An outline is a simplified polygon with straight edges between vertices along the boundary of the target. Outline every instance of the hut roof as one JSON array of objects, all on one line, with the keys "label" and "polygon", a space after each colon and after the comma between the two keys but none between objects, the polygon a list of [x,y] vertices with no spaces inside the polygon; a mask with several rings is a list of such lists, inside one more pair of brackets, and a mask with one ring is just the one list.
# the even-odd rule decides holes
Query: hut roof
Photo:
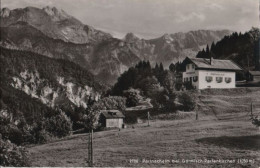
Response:
[{"label": "hut roof", "polygon": [[121,112],[118,110],[101,110],[101,112],[104,116],[106,119],[119,118],[125,118],[125,117],[122,112]]},{"label": "hut roof", "polygon": [[211,64],[210,61],[210,59],[200,58],[188,58],[188,57],[182,62],[185,64],[190,63],[194,63],[196,67],[196,69],[204,69],[213,70],[230,71],[238,71],[243,69],[237,65],[237,64],[230,60],[226,60],[214,59],[211,60]]}]

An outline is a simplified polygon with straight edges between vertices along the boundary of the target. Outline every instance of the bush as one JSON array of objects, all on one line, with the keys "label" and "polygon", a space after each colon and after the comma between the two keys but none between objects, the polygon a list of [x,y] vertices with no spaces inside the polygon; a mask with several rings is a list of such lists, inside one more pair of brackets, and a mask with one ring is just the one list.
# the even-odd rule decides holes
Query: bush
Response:
[{"label": "bush", "polygon": [[37,121],[36,121],[30,125],[28,125],[24,119],[20,116],[15,118],[13,114],[9,111],[11,110],[2,109],[1,111],[0,109],[0,134],[2,135],[2,139],[6,140],[10,140],[13,144],[20,145],[28,143],[44,143],[48,141],[53,137],[62,137],[66,136],[70,134],[72,130],[72,124],[71,120],[67,117],[65,113],[61,111],[54,111],[54,113],[50,113],[48,117],[41,118],[41,120]]},{"label": "bush", "polygon": [[179,107],[180,110],[187,111],[191,111],[195,109],[196,103],[194,98],[186,93],[183,93],[178,96],[178,100],[181,105]]},{"label": "bush", "polygon": [[124,96],[127,98],[126,101],[126,105],[129,107],[133,107],[137,105],[142,97],[141,98],[140,91],[137,89],[135,89],[131,88],[123,92]]},{"label": "bush", "polygon": [[30,166],[30,164],[28,158],[28,154],[24,147],[18,147],[14,144],[13,144],[9,141],[4,141],[1,136],[1,133],[0,135],[0,165],[3,166],[10,166],[21,167]]},{"label": "bush", "polygon": [[33,124],[31,129],[30,131],[31,136],[32,134],[31,140],[30,138],[31,143],[45,143],[52,139],[53,137],[57,137],[60,138],[70,134],[72,130],[72,124],[69,118],[61,111],[58,112],[49,118],[44,118],[44,119]]},{"label": "bush", "polygon": [[164,105],[164,110],[167,112],[176,112],[176,106],[174,100],[175,99],[169,99],[169,101],[168,99]]},{"label": "bush", "polygon": [[46,123],[46,131],[47,131],[55,136],[60,137],[58,138],[66,136],[70,134],[72,130],[72,123],[70,119],[68,118],[64,112],[60,111],[61,112],[47,119],[46,120],[45,125]]},{"label": "bush", "polygon": [[125,97],[117,96],[108,96],[110,97],[106,97],[93,104],[92,109],[97,110],[105,110],[103,109],[112,110],[116,110],[114,109],[120,110],[124,110],[126,107],[126,99]]},{"label": "bush", "polygon": [[1,134],[3,139],[8,140],[12,141],[11,142],[19,145],[23,143],[23,134],[21,130],[19,130],[19,129],[15,123],[13,117],[13,115],[8,113],[8,111],[2,109],[0,112],[0,134]]},{"label": "bush", "polygon": [[183,85],[186,89],[187,90],[191,90],[195,89],[191,82],[184,82]]},{"label": "bush", "polygon": [[252,124],[256,126],[256,127],[260,127],[260,118],[257,116],[251,116],[251,118],[250,118],[252,122]]}]

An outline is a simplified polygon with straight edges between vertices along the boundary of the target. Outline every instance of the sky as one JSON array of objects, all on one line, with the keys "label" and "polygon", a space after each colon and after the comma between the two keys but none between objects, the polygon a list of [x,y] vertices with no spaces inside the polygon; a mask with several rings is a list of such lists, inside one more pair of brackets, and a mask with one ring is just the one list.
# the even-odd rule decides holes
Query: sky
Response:
[{"label": "sky", "polygon": [[242,32],[248,31],[253,27],[259,27],[259,0],[1,0],[1,8],[8,7],[9,9],[22,8],[29,6],[32,6],[42,8],[46,6],[54,6],[59,9],[62,9],[82,22],[95,28],[109,33],[118,38],[123,38],[125,34],[131,32],[142,38],[148,39],[158,37],[166,33],[186,32],[191,30],[206,29],[218,30],[219,29],[228,29],[233,31]]}]

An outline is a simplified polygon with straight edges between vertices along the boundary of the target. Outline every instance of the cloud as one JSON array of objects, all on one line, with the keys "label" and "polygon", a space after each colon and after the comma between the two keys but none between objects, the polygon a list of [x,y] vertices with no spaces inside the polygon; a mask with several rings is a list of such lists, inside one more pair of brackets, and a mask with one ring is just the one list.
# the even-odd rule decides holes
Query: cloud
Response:
[{"label": "cloud", "polygon": [[188,14],[184,14],[178,13],[177,15],[176,22],[179,23],[187,22],[194,21],[192,22],[197,21],[203,22],[205,20],[206,16],[204,14],[200,13],[193,12]]},{"label": "cloud", "polygon": [[41,7],[49,5],[49,6],[53,6],[54,4],[52,0],[43,0],[45,1],[41,0],[2,0],[2,7],[7,7],[12,9],[17,8],[23,8],[29,6]]}]

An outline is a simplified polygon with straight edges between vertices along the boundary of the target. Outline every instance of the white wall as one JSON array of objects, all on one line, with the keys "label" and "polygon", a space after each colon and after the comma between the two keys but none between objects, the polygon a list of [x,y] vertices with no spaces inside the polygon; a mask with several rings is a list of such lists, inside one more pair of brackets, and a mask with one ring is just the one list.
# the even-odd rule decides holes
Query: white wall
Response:
[{"label": "white wall", "polygon": [[193,77],[197,76],[197,77],[199,76],[198,71],[195,70],[195,67],[192,66],[192,64],[188,64],[187,66],[186,64],[186,72],[183,72],[183,82],[187,81],[186,79],[187,77],[190,82],[190,77],[192,77],[192,82],[193,86],[195,86],[196,90],[199,86],[199,81],[198,83],[199,79],[197,82],[193,82]]},{"label": "white wall", "polygon": [[122,128],[123,120],[122,118],[117,118],[113,119],[106,119],[106,127],[109,128],[115,127]]},{"label": "white wall", "polygon": [[[199,81],[198,79],[199,84],[198,89],[211,88],[235,88],[235,72],[216,71],[201,70],[198,70]],[[210,82],[208,82],[205,80],[206,76],[212,76],[213,78],[214,79]],[[221,83],[217,83],[216,78],[217,77],[222,77],[223,79],[223,81]],[[228,77],[232,78],[230,83],[226,83],[224,79]]]},{"label": "white wall", "polygon": [[[192,77],[192,85],[195,86],[196,89],[215,88],[235,88],[235,72],[221,71],[200,70],[196,70],[191,68],[192,67],[190,63],[189,69],[188,70],[186,65],[186,72],[183,73],[183,82],[187,81],[184,79],[188,78],[190,82],[190,77]],[[222,77],[223,79],[224,80],[220,83],[219,84],[216,80],[216,77]],[[206,80],[206,76],[210,76],[214,79],[210,82],[207,82]],[[228,77],[232,78],[230,83],[226,83],[224,79]],[[197,82],[194,82],[193,79],[196,75],[198,78]]]}]

